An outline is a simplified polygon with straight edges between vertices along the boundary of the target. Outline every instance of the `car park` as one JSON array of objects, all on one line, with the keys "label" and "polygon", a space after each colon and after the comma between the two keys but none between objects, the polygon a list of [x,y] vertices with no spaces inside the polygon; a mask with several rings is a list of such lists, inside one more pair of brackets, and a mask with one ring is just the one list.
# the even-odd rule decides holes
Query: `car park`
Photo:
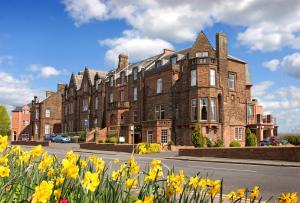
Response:
[{"label": "car park", "polygon": [[57,135],[52,134],[48,134],[44,136],[44,141],[53,141],[53,138]]}]

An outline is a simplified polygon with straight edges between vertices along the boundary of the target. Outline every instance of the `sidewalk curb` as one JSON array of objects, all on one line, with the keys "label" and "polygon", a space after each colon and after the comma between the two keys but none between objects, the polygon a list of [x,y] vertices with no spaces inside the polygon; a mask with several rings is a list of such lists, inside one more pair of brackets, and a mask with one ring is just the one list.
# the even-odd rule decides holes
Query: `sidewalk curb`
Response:
[{"label": "sidewalk curb", "polygon": [[287,163],[261,163],[257,162],[235,161],[217,160],[212,160],[194,159],[189,158],[171,157],[165,157],[162,159],[175,160],[185,161],[202,162],[219,163],[227,163],[238,164],[255,165],[269,166],[286,167],[300,167],[300,162],[299,164]]}]

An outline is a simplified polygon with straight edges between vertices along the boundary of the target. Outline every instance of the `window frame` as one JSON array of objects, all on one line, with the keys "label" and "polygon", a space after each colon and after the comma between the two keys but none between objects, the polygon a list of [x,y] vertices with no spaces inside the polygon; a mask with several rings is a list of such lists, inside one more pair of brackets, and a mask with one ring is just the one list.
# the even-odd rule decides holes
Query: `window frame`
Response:
[{"label": "window frame", "polygon": [[109,102],[110,104],[113,103],[113,93],[110,93],[109,96]]},{"label": "window frame", "polygon": [[210,68],[209,75],[210,73],[210,77],[208,78],[210,78],[209,82],[210,86],[215,87],[216,85],[216,69]]},{"label": "window frame", "polygon": [[123,102],[125,101],[125,91],[124,90],[120,90],[120,101]]},{"label": "window frame", "polygon": [[243,139],[244,132],[243,134],[244,129],[241,127],[235,127],[234,130],[234,140],[238,141],[242,141]]},{"label": "window frame", "polygon": [[45,111],[45,118],[50,118],[51,116],[51,111],[48,107]]},{"label": "window frame", "polygon": [[138,68],[136,67],[134,68],[133,69],[133,80],[137,80],[138,78]]},{"label": "window frame", "polygon": [[[200,121],[208,121],[209,110],[208,103],[208,98],[206,97],[202,97],[198,99],[200,100],[199,104],[200,108],[199,107],[200,115],[199,117]],[[203,119],[202,112],[202,107],[206,107],[206,119]],[[202,101],[204,101],[205,99],[206,103],[205,106]]]},{"label": "window frame", "polygon": [[158,78],[160,79],[157,79],[156,86],[157,84],[156,93],[157,94],[162,94],[163,90],[163,83],[162,78]]},{"label": "window frame", "polygon": [[[153,143],[153,130],[147,130],[147,143]],[[151,132],[151,133],[150,134],[150,132]],[[151,139],[150,140],[150,138],[151,138]]]},{"label": "window frame", "polygon": [[[230,72],[228,74],[228,87],[230,91],[235,91],[236,87],[236,77],[237,79],[236,73]],[[232,89],[231,84],[233,84],[233,88]],[[233,78],[230,78],[230,76],[233,76]]]},{"label": "window frame", "polygon": [[162,66],[162,62],[163,61],[160,60],[156,61],[155,66],[157,68],[163,67]]},{"label": "window frame", "polygon": [[120,74],[120,84],[124,84],[125,82],[125,71],[122,71]]},{"label": "window frame", "polygon": [[47,134],[51,134],[51,128],[50,124],[45,124],[45,132],[46,136]]},{"label": "window frame", "polygon": [[190,78],[191,82],[190,83],[191,87],[193,87],[197,86],[197,69],[192,69],[190,72]]},{"label": "window frame", "polygon": [[[198,120],[198,110],[197,106],[198,107],[197,103],[197,99],[191,99],[191,106],[190,104],[191,108],[191,121],[194,122]],[[196,104],[193,104],[194,103]]]},{"label": "window frame", "polygon": [[[210,120],[215,122],[216,120],[217,122],[217,108],[216,104],[217,104],[216,100],[218,100],[214,97],[211,97],[210,100]],[[214,111],[214,115],[213,113]]]},{"label": "window frame", "polygon": [[166,129],[161,129],[161,144],[167,144],[168,142],[168,130]]},{"label": "window frame", "polygon": [[137,87],[134,87],[133,90],[133,101],[137,101],[138,99],[138,92]]}]

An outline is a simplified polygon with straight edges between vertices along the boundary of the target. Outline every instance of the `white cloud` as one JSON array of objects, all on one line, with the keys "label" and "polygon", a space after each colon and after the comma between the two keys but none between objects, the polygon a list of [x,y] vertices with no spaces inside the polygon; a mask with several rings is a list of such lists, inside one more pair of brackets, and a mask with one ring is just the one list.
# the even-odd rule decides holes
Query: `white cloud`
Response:
[{"label": "white cloud", "polygon": [[291,54],[284,57],[283,58],[281,61],[277,59],[273,59],[269,61],[265,61],[262,65],[272,71],[276,71],[277,69],[282,68],[288,75],[297,79],[300,79],[300,52],[296,52],[296,53]]},{"label": "white cloud", "polygon": [[14,78],[13,76],[5,72],[1,71],[0,72],[0,79],[1,77],[0,84],[0,104],[2,104],[10,106],[17,106],[22,105],[28,103],[32,100],[35,95],[39,96],[42,95],[41,91],[31,89],[29,80],[21,79]]},{"label": "white cloud", "polygon": [[146,0],[142,1],[128,0],[112,0],[108,1],[92,0],[63,0],[67,11],[77,24],[86,23],[93,19],[101,20],[114,19],[124,19],[131,27],[131,29],[137,31],[146,37],[153,38],[160,38],[165,40],[180,41],[194,40],[197,34],[200,30],[210,26],[217,22],[227,23],[226,24],[243,26],[246,29],[238,35],[238,40],[243,44],[249,47],[253,50],[268,51],[278,50],[286,46],[298,49],[300,48],[300,39],[299,35],[300,29],[300,1],[298,0],[250,0],[243,0],[239,1],[231,0],[227,1],[217,0],[212,1],[200,0],[166,0],[162,1],[156,0]]},{"label": "white cloud", "polygon": [[104,16],[106,12],[106,8],[105,4],[98,0],[62,0],[66,10],[72,18],[76,20],[76,21],[75,25],[78,26],[83,23],[85,23],[89,22],[94,19],[101,20]]},{"label": "white cloud", "polygon": [[300,127],[300,120],[299,116],[300,108],[300,88],[295,86],[290,86],[278,88],[278,89],[274,88],[274,82],[270,81],[265,81],[253,86],[252,91],[254,95],[254,98],[258,98],[260,103],[263,105],[265,112],[269,112],[273,113],[276,118],[279,125],[280,132],[289,132],[298,131],[299,133]]},{"label": "white cloud", "polygon": [[46,78],[53,77],[57,76],[61,74],[61,71],[55,68],[56,67],[48,66],[43,66],[35,64],[31,64],[33,65],[30,65],[30,70],[33,72],[37,72],[39,77]]},{"label": "white cloud", "polygon": [[5,56],[0,56],[0,65],[5,64],[9,65],[13,64],[13,56],[7,55],[3,55]]},{"label": "white cloud", "polygon": [[279,68],[280,62],[278,59],[272,59],[272,60],[264,62],[263,65],[264,67],[269,69],[269,70],[273,72],[277,70]]},{"label": "white cloud", "polygon": [[289,76],[294,77],[298,79],[300,79],[300,53],[294,53],[290,55],[284,57],[281,63],[281,64],[285,71]]},{"label": "white cloud", "polygon": [[106,46],[110,49],[105,54],[106,63],[111,66],[116,66],[118,61],[118,54],[123,53],[128,54],[130,62],[134,62],[141,59],[144,59],[162,52],[164,48],[171,49],[174,47],[166,41],[159,39],[153,39],[144,37],[140,37],[138,33],[136,33],[129,31],[123,32],[123,37],[111,39],[107,39],[102,41],[99,41],[100,45]]},{"label": "white cloud", "polygon": [[270,88],[270,87],[274,85],[274,82],[272,81],[264,81],[260,83],[253,86],[252,89],[252,93],[254,98],[256,98],[262,96],[266,93],[266,90]]}]

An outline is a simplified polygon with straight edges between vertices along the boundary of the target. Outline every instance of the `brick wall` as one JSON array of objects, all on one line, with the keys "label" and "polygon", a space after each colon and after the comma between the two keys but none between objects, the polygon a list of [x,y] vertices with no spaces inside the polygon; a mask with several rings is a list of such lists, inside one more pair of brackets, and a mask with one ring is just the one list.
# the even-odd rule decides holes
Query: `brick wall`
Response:
[{"label": "brick wall", "polygon": [[179,149],[179,156],[183,156],[204,157],[211,157],[226,158],[243,159],[247,159],[270,160],[274,160],[289,161],[300,162],[300,147],[247,147],[243,148],[214,148],[192,149]]},{"label": "brick wall", "polygon": [[[133,145],[129,144],[112,144],[108,143],[98,144],[90,142],[91,143],[81,143],[80,146],[81,149],[95,150],[106,151],[112,151],[123,152],[132,153],[133,149]],[[134,145],[134,149],[136,146],[137,145]]]}]

